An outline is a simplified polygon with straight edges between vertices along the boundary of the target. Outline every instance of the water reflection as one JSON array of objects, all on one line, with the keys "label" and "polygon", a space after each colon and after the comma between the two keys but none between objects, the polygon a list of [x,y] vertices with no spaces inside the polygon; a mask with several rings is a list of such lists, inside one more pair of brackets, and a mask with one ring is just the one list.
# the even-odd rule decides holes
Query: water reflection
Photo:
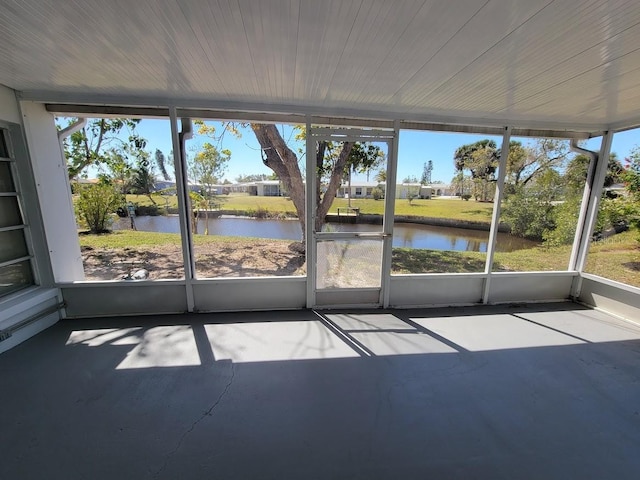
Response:
[{"label": "water reflection", "polygon": [[[394,223],[393,247],[441,250],[486,252],[489,232],[437,226],[405,223]],[[210,235],[241,236],[289,240],[301,240],[301,229],[298,220],[257,219],[230,217],[208,219],[208,230]],[[179,233],[179,222],[177,216],[142,216],[135,219],[137,230],[144,231],[170,233]],[[531,241],[500,233],[498,235],[497,251],[506,252],[533,247],[537,243]],[[342,231],[377,232],[381,231],[381,225],[359,224],[355,225],[329,224],[332,231]],[[114,229],[121,230],[130,228],[129,219],[125,218],[115,221]],[[205,232],[205,219],[198,219],[198,232]]]}]

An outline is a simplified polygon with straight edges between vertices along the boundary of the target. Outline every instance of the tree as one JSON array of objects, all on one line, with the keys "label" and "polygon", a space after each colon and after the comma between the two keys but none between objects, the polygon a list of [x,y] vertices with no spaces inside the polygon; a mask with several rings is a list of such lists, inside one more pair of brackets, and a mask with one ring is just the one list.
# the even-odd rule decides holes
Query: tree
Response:
[{"label": "tree", "polygon": [[455,192],[455,194],[463,199],[467,199],[471,197],[472,184],[471,177],[466,175],[461,171],[454,175],[451,181],[451,185]]},{"label": "tree", "polygon": [[372,169],[379,168],[386,158],[381,149],[373,144],[369,143],[354,143],[352,147],[348,158],[347,165],[349,175],[353,172],[367,175],[367,182]]},{"label": "tree", "polygon": [[539,176],[531,185],[519,185],[514,194],[507,196],[502,209],[502,218],[511,228],[511,234],[522,237],[540,240],[547,234],[556,227],[554,205],[562,196],[562,185],[561,176],[554,169],[548,169],[544,174]]},{"label": "tree", "polygon": [[[624,182],[628,194],[623,207],[627,218],[626,219],[629,224],[633,225],[636,229],[640,229],[640,148],[636,146],[631,152],[630,156],[625,159],[625,166],[623,171],[619,176]],[[640,241],[640,236],[637,240]]]},{"label": "tree", "polygon": [[[205,211],[205,234],[208,234],[208,217],[212,199],[216,198],[215,186],[220,183],[221,178],[231,157],[231,152],[227,150],[220,151],[209,142],[204,142],[198,152],[189,160],[189,174],[192,180],[201,186],[199,193],[191,192],[190,197],[191,202],[197,209]],[[194,233],[198,232],[194,228]],[[200,131],[206,131],[201,128]]]},{"label": "tree", "polygon": [[386,169],[380,169],[376,174],[374,178],[378,183],[386,183],[387,176],[387,172]]},{"label": "tree", "polygon": [[77,215],[82,222],[89,228],[90,232],[94,234],[108,232],[111,220],[111,215],[122,202],[122,196],[112,185],[106,184],[95,184],[93,185],[82,186],[79,190],[79,196],[75,205]]},{"label": "tree", "polygon": [[204,142],[200,150],[189,160],[189,173],[192,180],[201,186],[201,193],[208,197],[212,194],[215,185],[219,184],[232,154],[227,150],[219,152],[217,148],[209,142]]},{"label": "tree", "polygon": [[407,197],[409,205],[412,205],[413,200],[419,197],[419,188],[415,187],[408,188]]},{"label": "tree", "polygon": [[[324,223],[329,209],[344,178],[351,168],[353,171],[366,172],[378,166],[382,155],[378,148],[351,142],[335,142],[319,141],[315,154],[315,168],[317,176],[323,181],[316,182],[315,201],[316,210],[315,229],[319,231]],[[267,124],[251,124],[251,128],[261,146],[263,158],[263,163],[273,171],[283,183],[293,203],[304,234],[305,218],[305,188],[298,158],[293,150],[288,146],[275,125]],[[297,139],[303,139],[307,133],[302,130]]]},{"label": "tree", "polygon": [[[264,165],[273,170],[284,185],[292,200],[304,235],[305,217],[305,190],[301,172],[296,154],[286,143],[275,125],[269,124],[251,124],[251,128],[261,147],[262,158]],[[338,168],[342,175],[347,160],[348,152],[340,158],[341,163]],[[339,185],[332,184],[330,188],[335,196]],[[320,203],[320,191],[318,187],[317,195],[317,203]],[[329,193],[329,189],[325,193],[325,198]],[[322,213],[319,208],[318,214]],[[323,164],[319,165],[320,170]]]},{"label": "tree", "polygon": [[104,164],[109,173],[104,176],[117,187],[121,194],[127,194],[132,185],[133,169],[122,149],[111,148],[105,154]]},{"label": "tree", "polygon": [[165,181],[169,181],[170,177],[166,169],[166,165],[165,164],[166,160],[164,154],[159,149],[155,149],[155,160],[158,167],[162,176]]},{"label": "tree", "polygon": [[[146,140],[138,135],[135,129],[140,120],[136,119],[119,118],[111,119],[102,118],[89,120],[86,126],[65,138],[64,143],[65,156],[67,160],[68,175],[70,179],[77,178],[88,166],[105,163],[107,151],[113,148],[127,149],[131,152],[144,149],[146,145]],[[68,125],[77,122],[77,117],[68,120]]]},{"label": "tree", "polygon": [[497,168],[498,160],[498,155],[495,149],[489,146],[484,146],[472,151],[466,167],[472,171],[472,176],[474,195],[475,199],[485,202],[493,198],[493,194],[495,190],[495,172]]},{"label": "tree", "polygon": [[151,195],[155,186],[155,176],[153,172],[153,167],[148,160],[149,154],[142,151],[138,153],[137,168],[135,169],[132,184],[132,189],[133,193],[146,195],[155,206],[156,203]]},{"label": "tree", "polygon": [[[370,171],[379,166],[384,161],[385,157],[380,148],[372,144],[354,143],[351,149],[346,166],[348,178],[348,185],[349,193],[351,190],[351,183],[352,173],[362,173],[367,175],[367,179],[368,181]],[[351,195],[348,196],[348,206],[351,207]]]},{"label": "tree", "polygon": [[433,163],[430,159],[428,162],[424,163],[423,168],[423,172],[421,177],[420,182],[423,185],[427,185],[432,183],[431,177],[433,169]]},{"label": "tree", "polygon": [[561,171],[564,168],[570,152],[569,147],[569,142],[565,140],[547,139],[543,138],[537,140],[531,145],[523,147],[521,143],[514,141],[510,142],[510,152],[507,161],[507,170],[506,175],[507,183],[511,184],[514,189],[521,185],[525,185],[533,180],[538,176],[544,174],[547,169],[554,168]]},{"label": "tree", "polygon": [[[602,195],[596,228],[597,234],[609,227],[620,229],[627,228],[633,215],[627,204],[628,200],[624,198],[618,198],[617,192],[612,192],[606,189],[617,183],[623,182],[624,173],[625,171],[615,152],[612,152],[609,157]],[[557,214],[556,223],[558,232],[566,228],[564,224],[566,219],[575,224],[586,181],[591,158],[580,153],[570,160],[564,172],[563,181],[565,188],[564,203],[556,208]],[[555,243],[560,243],[554,238],[563,238],[567,244],[568,237],[557,234],[547,236]]]},{"label": "tree", "polygon": [[410,176],[406,176],[402,181],[402,183],[407,183],[405,184],[412,183],[419,183],[417,177],[413,175],[408,175]]},{"label": "tree", "polygon": [[[317,145],[315,156],[315,170],[319,180],[314,193],[316,214],[314,228],[320,230],[345,176],[352,172],[367,174],[381,165],[385,158],[379,147],[364,143],[319,141]],[[305,186],[300,161],[304,152],[300,150],[300,159],[287,143],[275,124],[248,124],[260,145],[263,163],[274,172],[274,177],[281,181],[293,203],[304,234],[306,213],[305,206]],[[195,122],[198,127],[198,133],[206,135],[220,143],[225,133],[229,132],[236,136],[241,136],[237,126],[231,123],[224,124],[224,131],[220,134],[215,134],[215,128],[202,122]],[[306,139],[306,130],[302,127],[294,127],[298,132],[295,137],[298,141]]]},{"label": "tree", "polygon": [[495,173],[497,169],[499,157],[499,152],[496,146],[496,142],[492,140],[486,139],[474,143],[461,146],[454,152],[454,166],[458,172],[470,171],[473,188],[473,194],[477,200],[487,201],[491,192],[489,184],[495,181]]},{"label": "tree", "polygon": [[640,147],[636,147],[631,152],[630,156],[625,159],[625,164],[624,171],[620,174],[620,178],[624,181],[625,187],[631,196],[635,201],[640,202]]},{"label": "tree", "polygon": [[[454,154],[454,165],[456,170],[459,171],[469,170],[474,178],[479,176],[486,175],[486,171],[478,171],[473,168],[474,159],[473,158],[473,154],[476,150],[483,149],[487,151],[492,152],[494,157],[498,159],[498,152],[496,142],[488,139],[485,139],[474,143],[463,145],[457,149]],[[494,170],[490,172],[492,175],[495,171],[495,167]]]},{"label": "tree", "polygon": [[240,174],[242,175],[238,175],[235,179],[237,183],[248,183],[252,182],[269,180],[270,176],[266,174],[252,174],[248,175]]}]

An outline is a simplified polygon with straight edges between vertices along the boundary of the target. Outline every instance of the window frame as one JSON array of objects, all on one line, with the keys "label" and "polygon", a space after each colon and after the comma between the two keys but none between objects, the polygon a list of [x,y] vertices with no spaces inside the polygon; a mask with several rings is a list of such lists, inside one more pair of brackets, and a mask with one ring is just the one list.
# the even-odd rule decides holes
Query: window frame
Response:
[{"label": "window frame", "polygon": [[35,266],[35,257],[31,238],[29,225],[23,202],[23,197],[17,165],[17,161],[15,153],[11,140],[11,132],[7,125],[0,123],[0,142],[2,142],[0,153],[0,162],[9,165],[9,173],[11,181],[13,187],[13,191],[0,190],[0,198],[15,198],[20,223],[13,225],[9,225],[0,227],[0,233],[21,230],[23,233],[25,248],[27,254],[0,262],[0,269],[26,262],[29,263],[31,282],[20,285],[18,288],[11,288],[6,292],[0,292],[0,300],[4,299],[15,293],[39,284],[37,273]]}]

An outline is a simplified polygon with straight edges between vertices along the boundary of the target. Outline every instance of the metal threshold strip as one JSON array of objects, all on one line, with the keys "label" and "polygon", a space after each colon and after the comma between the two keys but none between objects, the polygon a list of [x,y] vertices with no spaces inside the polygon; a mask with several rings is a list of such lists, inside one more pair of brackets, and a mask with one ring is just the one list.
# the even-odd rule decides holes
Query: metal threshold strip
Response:
[{"label": "metal threshold strip", "polygon": [[65,307],[64,303],[59,303],[49,307],[22,320],[4,329],[0,329],[0,342],[9,339],[13,334],[19,330],[28,326],[42,318],[58,311]]}]

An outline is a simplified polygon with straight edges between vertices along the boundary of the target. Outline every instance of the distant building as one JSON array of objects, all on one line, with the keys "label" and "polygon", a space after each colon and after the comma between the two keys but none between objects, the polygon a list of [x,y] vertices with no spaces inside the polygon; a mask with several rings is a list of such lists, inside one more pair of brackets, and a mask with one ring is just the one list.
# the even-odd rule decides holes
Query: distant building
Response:
[{"label": "distant building", "polygon": [[[287,196],[288,194],[282,182],[278,180],[264,180],[260,181],[209,186],[211,193],[217,195],[233,193],[242,193],[254,196]],[[418,183],[404,183],[396,185],[396,198],[407,199],[411,192],[416,192],[419,198],[429,199],[435,196],[441,196],[454,195],[449,185],[443,184],[422,185]],[[373,192],[376,187],[384,191],[384,184],[377,182],[369,182],[355,181],[350,186],[345,182],[337,189],[336,198],[373,198]],[[155,182],[155,191],[163,193],[175,194],[175,181],[168,181],[160,180]],[[204,187],[199,183],[189,183],[188,187],[190,191],[201,192]]]},{"label": "distant building", "polygon": [[429,187],[431,188],[433,196],[455,196],[455,192],[451,185],[442,183],[438,183],[436,184],[430,184]]},{"label": "distant building", "polygon": [[[223,194],[225,189],[229,186],[225,185],[210,185],[205,187],[204,185],[197,183],[189,182],[188,187],[189,191],[200,193],[205,189],[208,189],[210,194],[217,195]],[[170,181],[160,180],[155,182],[154,187],[154,191],[159,193],[176,194],[176,185],[175,181]]]},{"label": "distant building", "polygon": [[379,182],[351,182],[350,186],[345,183],[338,189],[336,196],[343,198],[373,198],[373,189],[379,186]]},{"label": "distant building", "polygon": [[[344,198],[373,198],[373,189],[378,188],[384,190],[384,184],[376,182],[351,182],[351,185],[343,184],[338,190],[336,196]],[[432,186],[425,186],[418,183],[403,183],[396,185],[396,192],[395,197],[399,199],[407,199],[411,193],[415,193],[418,197],[427,199],[431,198],[433,194],[433,190]]]},{"label": "distant building", "polygon": [[261,196],[286,196],[287,194],[282,183],[278,180],[265,180],[254,182],[256,187],[256,195]]}]

